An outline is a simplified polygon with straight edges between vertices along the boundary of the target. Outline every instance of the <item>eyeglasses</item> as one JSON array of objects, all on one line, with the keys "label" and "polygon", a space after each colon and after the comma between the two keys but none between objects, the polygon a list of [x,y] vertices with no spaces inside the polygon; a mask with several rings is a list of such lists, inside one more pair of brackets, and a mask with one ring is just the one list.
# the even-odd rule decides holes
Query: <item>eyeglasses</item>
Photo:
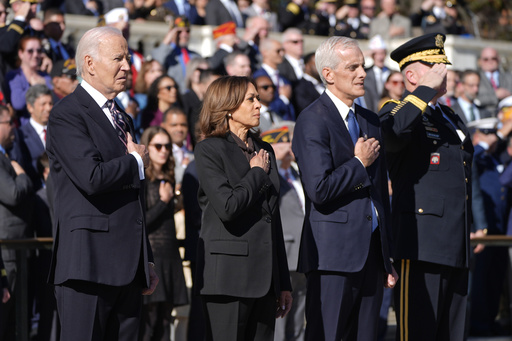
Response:
[{"label": "eyeglasses", "polygon": [[487,58],[489,57],[483,57],[485,58],[480,58],[484,61],[497,61],[498,59],[497,57],[493,57]]},{"label": "eyeglasses", "polygon": [[261,85],[257,87],[260,88],[266,91],[267,90],[270,88],[273,89],[276,87],[272,84],[270,85]]},{"label": "eyeglasses", "polygon": [[402,81],[392,80],[388,81],[393,85],[397,86],[398,85],[404,85],[404,82]]},{"label": "eyeglasses", "polygon": [[155,147],[157,151],[159,151],[164,147],[167,151],[171,151],[172,149],[172,143],[162,144],[156,143],[154,144],[150,144],[150,146],[154,146]]},{"label": "eyeglasses", "polygon": [[27,49],[26,52],[28,52],[30,54],[35,54],[33,53],[42,54],[43,52],[43,50],[41,49]]},{"label": "eyeglasses", "polygon": [[0,124],[5,124],[12,125],[14,123],[13,119],[11,119],[7,121],[0,121]]},{"label": "eyeglasses", "polygon": [[168,91],[169,91],[174,88],[175,89],[177,89],[177,86],[175,85],[169,85],[167,86],[161,87],[160,90],[165,89]]},{"label": "eyeglasses", "polygon": [[298,43],[303,44],[304,42],[304,40],[300,39],[302,40],[288,40],[287,42],[294,44],[300,44]]}]

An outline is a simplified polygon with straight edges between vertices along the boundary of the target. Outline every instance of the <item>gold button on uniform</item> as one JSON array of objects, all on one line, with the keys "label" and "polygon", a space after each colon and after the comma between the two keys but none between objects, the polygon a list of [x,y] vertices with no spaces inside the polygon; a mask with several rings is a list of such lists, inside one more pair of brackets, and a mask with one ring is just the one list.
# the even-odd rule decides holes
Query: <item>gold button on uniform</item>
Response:
[{"label": "gold button on uniform", "polygon": [[425,211],[421,208],[419,208],[418,211],[419,213],[423,213]]}]

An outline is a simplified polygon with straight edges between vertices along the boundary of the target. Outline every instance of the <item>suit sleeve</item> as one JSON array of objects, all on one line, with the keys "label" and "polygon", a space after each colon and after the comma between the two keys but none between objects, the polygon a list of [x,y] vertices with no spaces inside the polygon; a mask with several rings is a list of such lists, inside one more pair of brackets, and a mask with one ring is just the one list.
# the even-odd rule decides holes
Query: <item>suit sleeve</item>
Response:
[{"label": "suit sleeve", "polygon": [[238,183],[231,183],[226,174],[226,167],[239,167],[242,165],[232,164],[227,164],[226,161],[219,152],[218,145],[205,140],[196,146],[195,153],[195,157],[200,185],[205,194],[217,215],[224,222],[228,222],[234,220],[253,206],[272,184],[268,175],[261,167],[253,167],[242,177]]},{"label": "suit sleeve", "polygon": [[4,205],[13,207],[18,205],[24,201],[28,196],[32,194],[32,183],[29,177],[25,174],[21,174],[13,178],[11,174],[3,167],[0,167],[0,202]]},{"label": "suit sleeve", "polygon": [[367,187],[371,185],[367,172],[361,162],[355,157],[347,158],[347,161],[336,167],[334,164],[333,156],[334,150],[332,145],[338,143],[330,133],[329,124],[324,117],[310,113],[305,113],[300,116],[295,128],[292,148],[297,160],[301,173],[301,177],[305,191],[313,203],[318,204],[328,204],[360,189],[360,186]]},{"label": "suit sleeve", "polygon": [[98,141],[94,141],[91,135],[99,133],[90,131],[84,117],[90,118],[86,115],[81,115],[72,110],[66,110],[66,107],[61,106],[52,111],[52,115],[48,127],[48,151],[59,161],[59,165],[63,168],[66,174],[77,187],[88,195],[93,195],[126,189],[128,185],[132,188],[141,188],[137,161],[134,156],[127,154],[106,160],[96,145]]}]

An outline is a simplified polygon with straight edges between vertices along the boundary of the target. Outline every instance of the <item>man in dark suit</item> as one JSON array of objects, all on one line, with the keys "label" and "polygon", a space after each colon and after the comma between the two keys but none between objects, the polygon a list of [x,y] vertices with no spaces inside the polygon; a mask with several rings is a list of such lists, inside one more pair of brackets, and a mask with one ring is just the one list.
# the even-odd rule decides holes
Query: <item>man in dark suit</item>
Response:
[{"label": "man in dark suit", "polygon": [[470,122],[494,116],[493,114],[484,108],[479,108],[475,103],[479,90],[480,76],[478,72],[474,70],[466,70],[460,74],[460,82],[456,85],[461,88],[460,95],[457,99],[452,101],[451,109],[459,116],[466,125]]},{"label": "man in dark suit", "polygon": [[61,40],[66,27],[64,15],[60,9],[56,8],[48,8],[44,13],[43,24],[44,22],[44,32],[48,39],[47,43],[44,46],[46,54],[52,61],[54,63],[60,60],[66,60],[74,57],[75,52],[73,48],[67,44],[64,44]]},{"label": "man in dark suit", "polygon": [[[8,108],[4,106],[0,106],[0,221],[2,221],[0,228],[0,239],[17,239],[29,237],[29,228],[32,215],[32,199],[33,191],[30,179],[18,162],[10,160],[6,152],[12,144],[14,139],[14,126],[12,118],[10,117]],[[13,299],[0,305],[0,340],[14,340],[16,325],[15,300]],[[17,271],[16,260],[16,251],[11,249],[2,249],[2,257],[5,263],[5,274],[10,284],[9,289],[13,296],[15,296]]]},{"label": "man in dark suit", "polygon": [[233,0],[209,0],[206,9],[206,15],[205,20],[207,25],[213,26],[217,26],[227,22],[232,21],[236,24],[237,27],[244,28],[244,23],[243,16],[238,7],[237,3]]},{"label": "man in dark suit", "polygon": [[[46,85],[40,84],[36,84],[28,89],[25,96],[27,103],[27,108],[30,114],[30,120],[24,125],[19,128],[19,140],[15,140],[13,149],[10,154],[12,159],[23,162],[25,156],[30,163],[23,163],[25,170],[30,177],[34,187],[35,192],[41,188],[42,184],[42,180],[37,169],[38,158],[44,153],[46,145],[46,131],[50,112],[53,106],[53,102],[50,89]],[[19,151],[28,155],[21,155],[17,155]]]},{"label": "man in dark suit", "polygon": [[322,83],[317,69],[315,63],[315,53],[313,52],[308,54],[304,57],[305,69],[304,75],[296,84],[293,91],[292,100],[297,116],[324,92],[325,88],[324,84]]},{"label": "man in dark suit", "polygon": [[304,52],[304,40],[302,32],[296,28],[290,28],[283,32],[283,41],[282,45],[285,53],[281,63],[278,66],[279,74],[286,78],[294,85],[301,79],[304,73],[304,62],[302,57]]},{"label": "man in dark suit", "polygon": [[382,97],[382,93],[384,89],[384,85],[391,71],[386,67],[384,63],[386,59],[387,52],[387,48],[385,43],[381,37],[378,35],[370,39],[368,47],[369,47],[371,56],[374,62],[372,66],[366,69],[367,75],[365,79],[365,94],[364,98],[368,109],[375,112],[379,111],[378,104]]},{"label": "man in dark suit", "polygon": [[384,155],[379,154],[381,142],[380,124],[377,115],[353,103],[355,99],[364,95],[364,57],[356,41],[346,37],[332,37],[322,43],[316,52],[316,65],[327,90],[299,116],[295,127],[292,148],[298,164],[306,196],[305,217],[302,234],[298,271],[307,274],[306,340],[376,340],[379,315],[384,286],[393,287],[397,277],[391,264],[390,253],[389,195]]},{"label": "man in dark suit", "polygon": [[498,103],[503,99],[511,95],[512,95],[512,73],[500,70],[500,58],[497,50],[491,47],[487,47],[482,50],[478,62],[480,69],[480,74],[481,78],[478,97],[480,104],[488,110],[493,113],[497,112]]},{"label": "man in dark suit", "polygon": [[159,281],[153,267],[153,257],[145,229],[144,168],[149,162],[147,148],[133,142],[134,131],[133,124],[128,115],[117,108],[114,99],[126,86],[127,74],[130,68],[127,42],[118,29],[110,27],[98,27],[85,32],[77,47],[77,69],[83,80],[74,92],[59,102],[52,110],[48,126],[47,147],[54,185],[54,223],[55,237],[49,282],[54,284],[58,310],[61,321],[61,340],[138,340],[142,294],[151,294]]},{"label": "man in dark suit", "polygon": [[393,190],[392,218],[395,246],[394,254],[395,264],[401,279],[395,289],[395,307],[397,314],[397,340],[463,340],[467,298],[471,196],[471,172],[473,149],[469,132],[459,117],[448,106],[440,105],[436,102],[445,92],[447,68],[445,64],[450,64],[445,54],[444,47],[445,36],[441,34],[429,34],[412,39],[391,52],[391,58],[398,63],[404,77],[406,90],[401,101],[392,101],[385,103],[380,112],[385,143],[389,172]]}]

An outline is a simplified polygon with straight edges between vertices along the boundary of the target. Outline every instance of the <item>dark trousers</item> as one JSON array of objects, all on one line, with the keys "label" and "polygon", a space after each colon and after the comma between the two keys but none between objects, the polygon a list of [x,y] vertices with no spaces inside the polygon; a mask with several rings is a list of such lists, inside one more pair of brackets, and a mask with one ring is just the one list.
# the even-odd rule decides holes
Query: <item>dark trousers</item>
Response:
[{"label": "dark trousers", "polygon": [[313,271],[307,274],[306,323],[305,339],[311,341],[319,341],[323,340],[338,341],[364,340],[368,341],[377,340],[379,315],[383,293],[384,270],[380,239],[380,234],[377,230],[372,236],[369,253],[365,265],[361,271],[354,273],[322,271]]},{"label": "dark trousers", "polygon": [[427,262],[406,260],[402,260],[394,264],[400,278],[394,290],[395,296],[395,308],[397,319],[397,330],[396,339],[402,341],[447,341],[462,341],[464,337],[468,284],[468,269],[456,268]]},{"label": "dark trousers", "polygon": [[58,313],[61,323],[61,340],[87,341],[114,340],[134,341],[138,340],[139,333],[142,297],[142,286],[139,281],[135,281],[128,285],[119,287],[100,284],[85,281],[71,280],[55,287],[55,292]]},{"label": "dark trousers", "polygon": [[202,295],[201,297],[205,314],[206,324],[206,341],[248,341],[252,340],[265,341],[273,341],[274,337],[275,314],[277,306],[275,294],[272,291],[264,297],[258,298],[243,298],[219,295]]}]

